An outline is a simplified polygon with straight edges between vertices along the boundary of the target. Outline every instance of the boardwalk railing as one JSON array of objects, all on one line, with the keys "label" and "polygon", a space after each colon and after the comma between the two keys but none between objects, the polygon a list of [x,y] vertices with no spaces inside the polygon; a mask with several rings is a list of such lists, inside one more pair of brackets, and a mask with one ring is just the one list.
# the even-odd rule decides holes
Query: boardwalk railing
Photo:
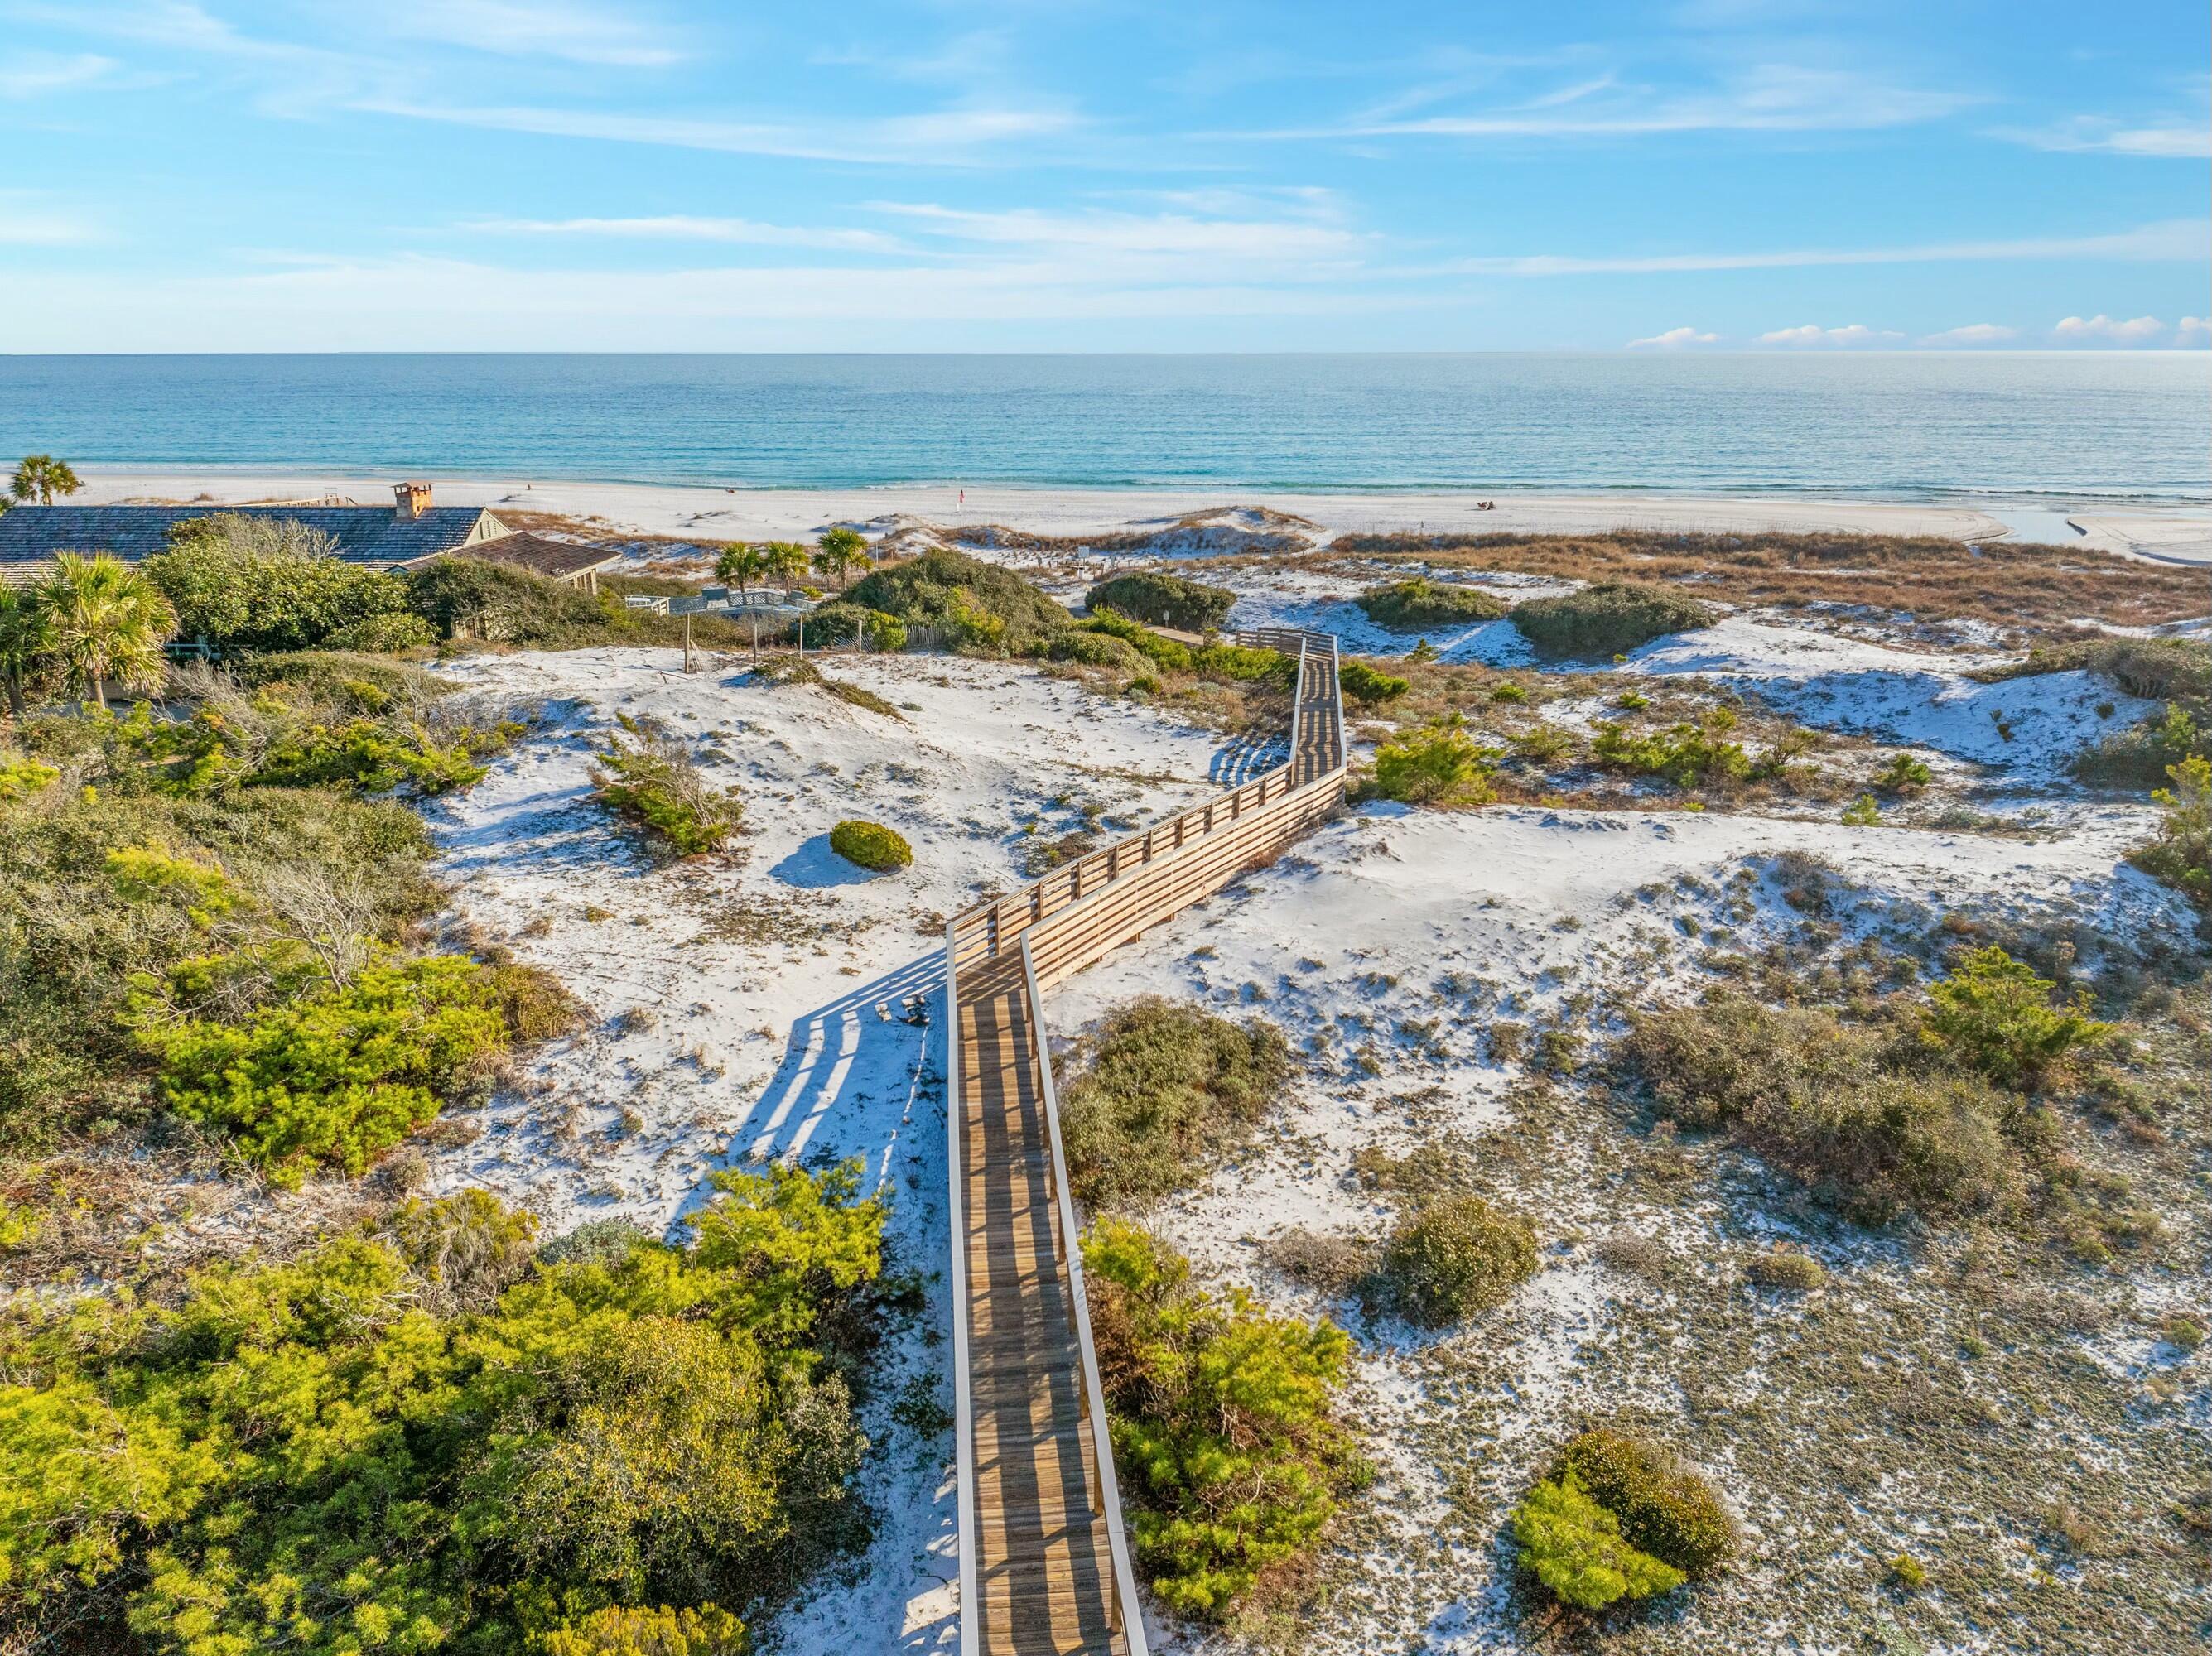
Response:
[{"label": "boardwalk railing", "polygon": [[[1079,1220],[1070,1188],[1039,992],[1267,861],[1340,807],[1345,793],[1345,757],[1334,638],[1269,628],[1236,635],[1238,643],[1295,655],[1297,667],[1289,759],[1262,776],[1067,865],[1009,895],[957,914],[947,925],[949,1143],[963,1656],[996,1656],[1006,1650],[1101,1648],[1147,1656],[1141,1613],[1121,1514],[1111,1447],[1081,1268]],[[1011,1627],[988,1626],[980,1579],[976,1403],[970,1323],[997,1286],[972,1279],[970,1195],[981,1170],[969,1166],[970,1110],[991,1107],[984,1095],[969,1096],[968,1065],[975,1061],[979,1089],[989,1064],[1002,1099],[1006,1083],[1034,1084],[1048,1143],[1020,1154],[1042,1156],[1050,1199],[1050,1264],[1060,1274],[1080,1371],[1077,1459],[1091,1483],[1086,1504],[1110,1546],[1110,1599],[1103,1608],[1110,1634],[1104,1645],[1033,1640]],[[1007,1052],[1004,1002],[1018,995],[1021,1052]],[[963,1052],[963,1007],[976,1022],[979,1043],[1000,1042],[993,1051]],[[983,1237],[985,1277],[1001,1269]],[[1054,1542],[1066,1555],[1079,1538],[1070,1529]],[[1017,955],[1021,976],[1011,985],[1004,974]],[[986,1027],[982,998],[998,1005]],[[994,1486],[1003,1492],[1007,1478],[999,1465]],[[1004,1455],[994,1419],[994,1459]],[[994,1532],[1003,1538],[1006,1514],[1000,1513]]]}]

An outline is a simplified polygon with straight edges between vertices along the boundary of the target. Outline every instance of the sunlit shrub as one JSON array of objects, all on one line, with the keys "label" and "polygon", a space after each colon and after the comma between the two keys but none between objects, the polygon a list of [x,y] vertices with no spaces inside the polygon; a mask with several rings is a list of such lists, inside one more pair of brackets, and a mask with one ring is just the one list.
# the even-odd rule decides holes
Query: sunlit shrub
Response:
[{"label": "sunlit shrub", "polygon": [[898,832],[878,823],[858,820],[840,821],[831,830],[829,841],[834,852],[856,865],[877,871],[890,871],[909,866],[914,859],[911,846]]},{"label": "sunlit shrub", "polygon": [[1422,1207],[1395,1229],[1382,1252],[1378,1286],[1389,1307],[1419,1326],[1443,1326],[1503,1303],[1538,1268],[1535,1235],[1528,1222],[1473,1195],[1446,1197]]},{"label": "sunlit shrub", "polygon": [[1377,747],[1374,764],[1374,786],[1380,797],[1412,804],[1436,805],[1478,805],[1493,797],[1490,777],[1504,756],[1504,749],[1479,743],[1455,721],[1431,724],[1393,738]]}]

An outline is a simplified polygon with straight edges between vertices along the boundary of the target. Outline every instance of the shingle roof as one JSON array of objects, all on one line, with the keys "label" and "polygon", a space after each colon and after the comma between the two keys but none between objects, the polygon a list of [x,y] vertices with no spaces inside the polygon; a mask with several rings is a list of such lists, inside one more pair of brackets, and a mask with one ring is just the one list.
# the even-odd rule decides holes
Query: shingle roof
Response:
[{"label": "shingle roof", "polygon": [[167,549],[169,528],[179,521],[224,513],[295,520],[330,535],[340,556],[349,561],[381,567],[408,563],[459,549],[476,538],[503,535],[505,528],[480,507],[432,507],[413,519],[402,519],[390,506],[18,506],[0,514],[0,567],[50,562],[59,551],[111,552],[130,562]]},{"label": "shingle roof", "polygon": [[550,579],[565,579],[623,561],[623,553],[601,546],[556,541],[528,532],[516,532],[459,549],[459,555],[514,566]]}]

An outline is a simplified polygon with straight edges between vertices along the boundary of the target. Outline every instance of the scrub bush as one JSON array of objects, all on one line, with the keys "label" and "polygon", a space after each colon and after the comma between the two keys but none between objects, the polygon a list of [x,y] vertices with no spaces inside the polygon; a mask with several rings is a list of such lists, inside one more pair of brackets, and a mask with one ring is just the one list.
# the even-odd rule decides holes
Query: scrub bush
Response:
[{"label": "scrub bush", "polygon": [[1365,1472],[1334,1410],[1349,1366],[1350,1340],[1334,1324],[1273,1318],[1238,1289],[1218,1298],[1190,1283],[1188,1262],[1133,1225],[1102,1218],[1084,1239],[1083,1255],[1115,1459],[1121,1471],[1136,1562],[1155,1594],[1173,1612],[1218,1623],[1270,1575],[1292,1568],[1315,1547],[1336,1510],[1339,1498]]},{"label": "scrub bush", "polygon": [[1740,781],[1750,776],[1753,765],[1741,745],[1727,738],[1737,722],[1733,712],[1723,707],[1711,709],[1699,721],[1678,723],[1662,731],[1638,732],[1615,722],[1596,721],[1590,752],[1601,765],[1632,774],[1660,776],[1682,788]]},{"label": "scrub bush", "polygon": [[1416,1325],[1439,1328],[1500,1304],[1536,1272],[1537,1255],[1534,1231],[1527,1221],[1473,1195],[1446,1197],[1425,1206],[1396,1227],[1384,1247],[1374,1296]]},{"label": "scrub bush", "polygon": [[1665,1445],[1636,1435],[1598,1427],[1580,1432],[1563,1447],[1549,1475],[1554,1481],[1574,1477],[1594,1501],[1618,1518],[1621,1535],[1628,1543],[1692,1579],[1708,1574],[1729,1560],[1741,1547],[1740,1529],[1712,1485]]},{"label": "scrub bush", "polygon": [[1636,582],[1600,581],[1556,597],[1530,600],[1515,606],[1510,613],[1513,622],[1541,653],[1556,657],[1606,658],[1626,652],[1662,635],[1713,625],[1718,616],[1711,607],[1674,590]]},{"label": "scrub bush", "polygon": [[1559,1481],[1540,1480],[1515,1509],[1510,1522],[1522,1564],[1559,1602],[1586,1611],[1601,1610],[1624,1598],[1643,1598],[1673,1590],[1685,1581],[1684,1574],[1624,1540],[1618,1518],[1589,1496],[1571,1469]]},{"label": "scrub bush", "polygon": [[911,865],[914,854],[908,841],[896,831],[880,824],[860,820],[845,820],[835,824],[830,836],[830,847],[840,856],[861,867],[878,871],[890,871]]},{"label": "scrub bush", "polygon": [[2055,986],[1996,944],[1969,952],[1947,978],[1930,986],[1921,1038],[1960,1066],[1978,1071],[2003,1086],[2027,1089],[2039,1085],[2064,1065],[2071,1052],[2110,1040],[2113,1027],[2087,1017],[2087,992],[2080,989],[2061,1004],[2053,1004]]},{"label": "scrub bush", "polygon": [[556,645],[588,640],[601,634],[615,618],[609,600],[517,567],[459,555],[443,557],[414,570],[408,577],[408,604],[444,638],[466,637],[489,642]]},{"label": "scrub bush", "polygon": [[405,580],[337,557],[330,537],[295,520],[221,513],[179,521],[170,531],[170,549],[143,560],[143,569],[176,610],[178,635],[189,640],[204,637],[225,656],[304,649],[324,643],[336,634],[404,619],[409,603]]},{"label": "scrub bush", "polygon": [[1361,706],[1375,706],[1406,695],[1411,686],[1407,679],[1382,672],[1364,661],[1354,658],[1340,663],[1340,685],[1344,696]]},{"label": "scrub bush", "polygon": [[2172,788],[2157,790],[2153,798],[2164,811],[2157,837],[2130,852],[2130,860],[2149,875],[2182,892],[2199,910],[2212,913],[2212,762],[2197,757],[2167,768]]},{"label": "scrub bush", "polygon": [[1079,664],[1105,668],[1131,675],[1145,673],[1148,658],[1125,640],[1116,636],[1085,629],[1073,629],[1054,639],[1048,653],[1052,659],[1074,662]]},{"label": "scrub bush", "polygon": [[842,602],[895,616],[910,627],[924,625],[943,628],[956,647],[1019,654],[1039,647],[1073,624],[1067,611],[1042,591],[1003,567],[958,552],[940,548],[908,561],[878,569],[852,585]]},{"label": "scrub bush", "polygon": [[1288,1046],[1274,1026],[1256,1021],[1240,1026],[1197,1008],[1149,997],[1113,1010],[1078,1058],[1081,1067],[1062,1093],[1062,1127],[1071,1180],[1077,1196],[1088,1204],[1147,1204],[1194,1180],[1246,1137],[1290,1075]]},{"label": "scrub bush", "polygon": [[811,648],[850,642],[865,628],[865,647],[870,651],[894,652],[905,649],[908,638],[907,625],[898,616],[840,599],[817,607],[805,616],[806,641]]},{"label": "scrub bush", "polygon": [[1745,1268],[1746,1278],[1756,1286],[1792,1292],[1812,1292],[1825,1287],[1828,1277],[1818,1260],[1802,1253],[1778,1251],[1755,1255]]},{"label": "scrub bush", "polygon": [[377,654],[395,654],[410,650],[426,649],[436,644],[436,634],[428,621],[412,612],[375,615],[329,634],[325,642],[331,649]]},{"label": "scrub bush", "polygon": [[1494,795],[1489,778],[1504,756],[1504,749],[1478,743],[1455,719],[1425,725],[1380,744],[1374,762],[1374,790],[1382,798],[1413,804],[1442,806],[1484,804]]},{"label": "scrub bush", "polygon": [[632,741],[616,737],[591,772],[596,798],[608,808],[636,822],[680,858],[721,851],[743,827],[743,804],[733,791],[716,789],[708,783],[684,745],[650,725],[625,719],[622,721]]},{"label": "scrub bush", "polygon": [[744,1656],[747,1647],[744,1623],[726,1612],[712,1604],[678,1611],[664,1605],[651,1609],[608,1608],[564,1623],[545,1635],[540,1648],[543,1656]]},{"label": "scrub bush", "polygon": [[1104,608],[1127,616],[1193,633],[1206,634],[1218,630],[1225,623],[1237,596],[1230,589],[1206,585],[1161,571],[1142,571],[1118,575],[1093,585],[1085,595],[1085,607],[1094,612]]},{"label": "scrub bush", "polygon": [[1359,608],[1376,624],[1395,631],[1417,631],[1428,627],[1480,622],[1501,619],[1508,614],[1508,606],[1490,592],[1471,585],[1436,582],[1424,577],[1416,577],[1370,590],[1358,598]]}]

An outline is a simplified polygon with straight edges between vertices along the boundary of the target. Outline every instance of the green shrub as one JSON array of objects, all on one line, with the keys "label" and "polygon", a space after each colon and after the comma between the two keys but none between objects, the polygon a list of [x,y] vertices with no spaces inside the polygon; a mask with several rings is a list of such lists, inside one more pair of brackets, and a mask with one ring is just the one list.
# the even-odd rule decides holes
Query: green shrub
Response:
[{"label": "green shrub", "polygon": [[177,633],[186,640],[204,637],[223,654],[298,650],[319,644],[338,634],[404,615],[409,593],[404,580],[339,558],[329,537],[295,520],[223,513],[180,521],[171,529],[169,550],[146,559],[142,567],[177,611]]},{"label": "green shrub", "polygon": [[743,804],[733,791],[714,789],[705,779],[684,744],[646,723],[623,719],[633,742],[615,737],[591,773],[599,802],[641,824],[680,858],[720,852],[743,827]]},{"label": "green shrub", "polygon": [[1382,743],[1376,751],[1374,778],[1376,792],[1382,798],[1413,804],[1440,806],[1482,804],[1493,796],[1489,778],[1504,755],[1503,749],[1478,743],[1455,719],[1427,725]]},{"label": "green shrub", "polygon": [[2129,859],[2146,873],[2182,892],[2199,910],[2212,913],[2212,762],[2195,757],[2167,768],[2172,787],[2154,792],[2154,799],[2164,810],[2157,838],[2130,852]]},{"label": "green shrub", "polygon": [[1240,1026],[1201,1010],[1157,998],[1145,998],[1111,1010],[1080,1055],[1083,1065],[1063,1091],[1062,1130],[1071,1180],[1076,1194],[1087,1204],[1149,1203],[1203,1175],[1218,1158],[1243,1140],[1289,1077],[1287,1043],[1273,1026],[1258,1021]]},{"label": "green shrub", "polygon": [[895,652],[904,650],[909,639],[906,623],[897,616],[842,599],[817,607],[805,616],[806,640],[810,647],[824,647],[850,642],[865,628],[865,646],[872,651]]},{"label": "green shrub", "polygon": [[1500,1304],[1535,1273],[1538,1259],[1534,1232],[1527,1221],[1471,1194],[1443,1198],[1425,1206],[1395,1228],[1383,1250],[1376,1296],[1409,1321],[1424,1327],[1443,1327]]},{"label": "green shrub", "polygon": [[1881,821],[1879,804],[1869,793],[1859,797],[1843,809],[1838,818],[1845,825],[1862,828],[1878,826]]},{"label": "green shrub", "polygon": [[58,779],[60,773],[58,768],[24,755],[0,755],[0,804],[5,804],[42,790]]},{"label": "green shrub", "polygon": [[1085,595],[1085,607],[1094,612],[1104,607],[1127,616],[1192,633],[1205,634],[1218,630],[1225,622],[1237,597],[1231,589],[1206,585],[1162,571],[1141,571],[1115,576],[1093,585]]},{"label": "green shrub", "polygon": [[543,1656],[744,1656],[748,1647],[743,1622],[712,1604],[695,1609],[611,1607],[566,1623],[547,1633],[538,1648]]},{"label": "green shrub", "polygon": [[2191,760],[2212,760],[2212,713],[2204,701],[2186,704],[2177,701],[2129,729],[2107,737],[2075,758],[2072,769],[2081,780],[2105,786],[2154,788],[2159,779]]},{"label": "green shrub", "polygon": [[1922,1028],[1923,1039],[1953,1061],[2010,1088],[2038,1086],[2063,1065],[2071,1052],[2110,1040],[2113,1028],[2087,1017],[2087,992],[2079,989],[2060,1006],[2052,1004],[2056,985],[2038,976],[2031,968],[2011,958],[2001,947],[1992,945],[1967,953],[1947,979],[1932,985]]},{"label": "green shrub", "polygon": [[1358,605],[1374,623],[1395,631],[1417,631],[1425,627],[1481,622],[1504,618],[1509,607],[1492,594],[1478,587],[1454,583],[1438,583],[1424,577],[1415,577],[1369,590],[1358,597]]},{"label": "green shrub", "polygon": [[1112,638],[1125,643],[1164,671],[1188,674],[1196,669],[1196,652],[1179,640],[1169,639],[1109,609],[1100,608],[1079,625],[1080,632]]},{"label": "green shrub", "polygon": [[1735,783],[1751,776],[1753,763],[1741,745],[1727,737],[1738,722],[1732,710],[1716,707],[1696,723],[1678,723],[1662,731],[1639,732],[1617,723],[1596,720],[1590,755],[1600,764],[1632,774],[1660,776],[1682,788]]},{"label": "green shrub", "polygon": [[910,845],[897,832],[878,823],[857,820],[845,820],[835,824],[829,837],[832,849],[839,855],[859,866],[878,871],[888,871],[909,866],[914,859]]},{"label": "green shrub", "polygon": [[2194,1353],[2204,1344],[2206,1335],[2203,1326],[2189,1317],[2177,1314],[2167,1317],[2161,1325],[2160,1336],[2164,1343],[2185,1353]]},{"label": "green shrub", "polygon": [[1497,703],[1518,705],[1526,704],[1529,698],[1525,687],[1508,680],[1493,685],[1490,694],[1491,701]]},{"label": "green shrub", "polygon": [[1693,1580],[1718,1568],[1741,1550],[1740,1529],[1711,1484],[1668,1447],[1650,1439],[1599,1427],[1580,1432],[1564,1447],[1551,1471],[1552,1479],[1577,1478],[1591,1500],[1619,1519],[1620,1534],[1631,1544]]},{"label": "green shrub", "polygon": [[1756,1255],[1745,1267],[1746,1278],[1756,1286],[1792,1292],[1812,1292],[1824,1288],[1826,1283],[1826,1273],[1819,1261],[1806,1254],[1777,1250]]},{"label": "green shrub", "polygon": [[1910,752],[1898,751],[1876,775],[1875,785],[1888,792],[1905,795],[1917,792],[1932,781],[1933,773],[1926,763]]},{"label": "green shrub", "polygon": [[562,644],[603,634],[613,619],[605,599],[515,567],[457,555],[442,557],[413,570],[408,577],[408,602],[412,610],[446,638],[465,637],[490,642]]},{"label": "green shrub", "polygon": [[1907,1555],[1899,1555],[1888,1561],[1886,1568],[1890,1579],[1900,1590],[1909,1592],[1917,1592],[1925,1589],[1929,1584],[1930,1575],[1926,1567],[1918,1561]]},{"label": "green shrub", "polygon": [[490,978],[465,957],[449,955],[370,965],[349,984],[267,1009],[241,1026],[175,1015],[173,1004],[192,998],[225,963],[215,957],[185,961],[173,970],[165,1000],[149,998],[136,1020],[143,1045],[160,1062],[161,1094],[176,1114],[228,1130],[243,1154],[282,1186],[296,1188],[312,1164],[330,1163],[357,1175],[374,1156],[432,1120],[442,1101],[484,1073],[508,1040]]},{"label": "green shrub", "polygon": [[1123,638],[1087,629],[1072,629],[1054,638],[1048,652],[1051,659],[1069,661],[1133,675],[1146,672],[1147,658]]},{"label": "green shrub", "polygon": [[343,713],[382,715],[397,710],[414,718],[455,689],[455,682],[415,664],[361,652],[334,648],[259,655],[231,669],[240,684],[270,693],[295,707],[316,711],[326,707]]},{"label": "green shrub", "polygon": [[186,1655],[277,1649],[326,1656],[376,1649],[648,1653],[732,1651],[738,1629],[711,1604],[775,1600],[862,1528],[848,1483],[864,1447],[842,1379],[871,1327],[863,1292],[880,1270],[881,1205],[856,1200],[851,1166],[830,1174],[726,1174],[690,1249],[641,1239],[617,1258],[533,1265],[526,1249],[533,1222],[477,1193],[410,1208],[385,1232],[347,1231],[281,1262],[231,1262],[197,1273],[175,1299],[78,1303],[10,1322],[3,1350],[10,1383],[0,1416],[0,1483],[15,1499],[0,1536],[0,1616],[44,1641],[90,1621]]},{"label": "green shrub", "polygon": [[437,643],[436,634],[428,621],[413,613],[395,613],[372,616],[335,631],[325,640],[331,649],[378,654],[394,654],[410,650],[427,648]]},{"label": "green shrub", "polygon": [[1297,658],[1275,650],[1215,643],[1192,651],[1192,670],[1202,677],[1229,682],[1271,684],[1273,688],[1287,691],[1296,688]]},{"label": "green shrub", "polygon": [[1138,1566],[1161,1603],[1176,1614],[1219,1623],[1270,1575],[1291,1568],[1315,1547],[1336,1509],[1339,1497],[1364,1471],[1333,1411],[1346,1375],[1351,1343],[1335,1325],[1276,1319],[1256,1307],[1241,1289],[1218,1299],[1189,1283],[1188,1263],[1135,1226],[1102,1218],[1083,1240],[1083,1258],[1113,1441]]},{"label": "green shrub", "polygon": [[942,628],[957,648],[1019,653],[1042,646],[1073,623],[1066,610],[1038,588],[999,566],[950,549],[934,549],[906,562],[879,568],[854,584],[844,595],[844,603],[893,616],[909,626],[926,625]]},{"label": "green shrub", "polygon": [[1410,688],[1408,680],[1381,671],[1364,661],[1352,658],[1340,663],[1340,683],[1343,695],[1358,706],[1374,706],[1404,695]]},{"label": "green shrub", "polygon": [[1626,581],[1600,581],[1559,597],[1524,602],[1510,610],[1512,622],[1540,652],[1555,657],[1603,658],[1625,653],[1665,634],[1711,626],[1718,616],[1711,607],[1673,589]]},{"label": "green shrub", "polygon": [[1522,1565],[1559,1601],[1578,1609],[1596,1611],[1625,1598],[1643,1598],[1673,1590],[1685,1581],[1684,1574],[1623,1540],[1618,1519],[1583,1491],[1572,1470],[1559,1481],[1540,1480],[1514,1511],[1510,1522]]}]

